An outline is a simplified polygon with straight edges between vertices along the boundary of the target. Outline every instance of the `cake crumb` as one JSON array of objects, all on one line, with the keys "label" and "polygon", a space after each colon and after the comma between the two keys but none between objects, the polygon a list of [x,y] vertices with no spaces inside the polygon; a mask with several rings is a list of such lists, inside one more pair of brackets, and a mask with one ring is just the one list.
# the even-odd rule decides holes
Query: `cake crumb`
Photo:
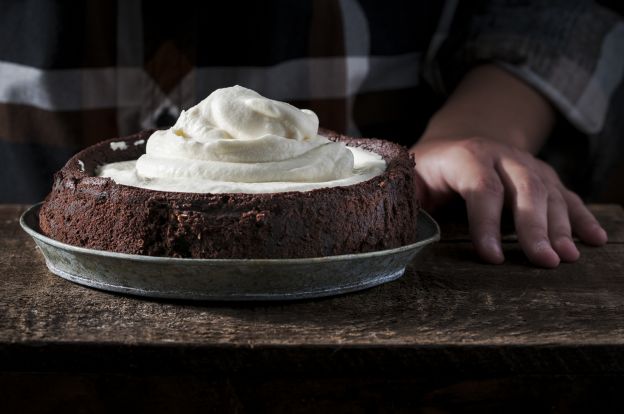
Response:
[{"label": "cake crumb", "polygon": [[179,136],[183,138],[187,139],[189,138],[187,134],[185,133],[183,129],[174,129],[173,131],[175,135]]},{"label": "cake crumb", "polygon": [[141,145],[145,143],[145,140],[143,139],[139,139],[141,140],[134,141],[133,145],[136,146],[137,146]]},{"label": "cake crumb", "polygon": [[127,144],[125,142],[121,141],[119,142],[111,142],[110,144],[110,148],[115,151],[116,150],[124,150],[128,148]]}]

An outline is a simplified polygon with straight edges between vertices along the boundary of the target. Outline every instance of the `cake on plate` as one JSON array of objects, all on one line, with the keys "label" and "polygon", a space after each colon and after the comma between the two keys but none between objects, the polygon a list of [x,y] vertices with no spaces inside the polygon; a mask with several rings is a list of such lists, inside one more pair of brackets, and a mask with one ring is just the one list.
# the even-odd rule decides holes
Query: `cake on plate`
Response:
[{"label": "cake on plate", "polygon": [[40,211],[40,226],[43,233],[58,241],[87,248],[142,255],[194,258],[299,258],[361,253],[398,247],[415,242],[418,205],[415,189],[414,162],[404,147],[384,140],[350,137],[319,129],[318,119],[313,112],[262,97],[254,91],[237,86],[217,90],[197,105],[182,113],[174,126],[167,130],[149,131],[101,142],[78,153],[56,174],[53,186]]}]

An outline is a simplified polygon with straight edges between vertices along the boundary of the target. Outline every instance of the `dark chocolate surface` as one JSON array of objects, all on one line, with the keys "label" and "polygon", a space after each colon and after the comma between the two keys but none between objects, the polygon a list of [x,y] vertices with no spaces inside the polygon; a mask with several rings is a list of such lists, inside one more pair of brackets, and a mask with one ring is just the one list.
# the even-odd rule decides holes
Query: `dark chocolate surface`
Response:
[{"label": "dark chocolate surface", "polygon": [[[319,189],[310,191],[261,194],[228,193],[224,194],[165,192],[120,185],[108,178],[94,176],[96,167],[106,163],[135,159],[145,152],[145,142],[153,131],[144,131],[131,136],[104,141],[77,153],[55,176],[54,185],[41,210],[40,223],[42,231],[51,238],[70,244],[90,248],[143,255],[196,258],[290,258],[323,256],[365,252],[396,247],[416,241],[416,224],[418,208],[415,189],[414,164],[406,149],[396,144],[378,139],[352,138],[325,131],[328,138],[379,153],[389,165],[384,173],[365,182],[349,186]],[[110,142],[126,141],[127,149],[112,150]]]}]

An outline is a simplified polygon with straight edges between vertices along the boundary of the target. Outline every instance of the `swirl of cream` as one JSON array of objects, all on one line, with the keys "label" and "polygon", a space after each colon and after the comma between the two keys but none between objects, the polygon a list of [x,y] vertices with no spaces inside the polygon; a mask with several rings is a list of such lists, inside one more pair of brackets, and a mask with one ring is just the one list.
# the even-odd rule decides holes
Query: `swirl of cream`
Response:
[{"label": "swirl of cream", "polygon": [[[97,175],[111,178],[119,184],[161,191],[204,193],[269,193],[291,191],[307,191],[322,188],[351,185],[368,180],[384,171],[386,167],[385,161],[378,154],[332,141],[318,135],[318,118],[312,111],[299,109],[289,104],[264,98],[255,92],[239,86],[217,90],[197,105],[182,113],[174,126],[168,130],[153,132],[146,145],[146,153],[137,160],[110,163],[98,167]],[[112,150],[124,150],[128,146],[123,142],[111,144]]]},{"label": "swirl of cream", "polygon": [[197,105],[182,113],[174,126],[168,130],[154,132],[146,144],[146,153],[137,160],[136,172],[139,177],[146,179],[162,178],[199,179],[246,183],[279,182],[322,182],[341,179],[352,175],[354,162],[352,153],[341,143],[336,143],[318,135],[318,118],[312,111],[299,109],[286,103],[268,99],[251,90],[238,86],[218,89]]}]

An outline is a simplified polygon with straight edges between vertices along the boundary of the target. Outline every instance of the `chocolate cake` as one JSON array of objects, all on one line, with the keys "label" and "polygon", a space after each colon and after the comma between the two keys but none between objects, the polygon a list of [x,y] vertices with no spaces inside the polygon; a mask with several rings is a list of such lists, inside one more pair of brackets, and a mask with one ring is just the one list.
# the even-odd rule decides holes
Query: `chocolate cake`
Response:
[{"label": "chocolate cake", "polygon": [[322,130],[329,139],[377,153],[387,162],[387,168],[383,173],[367,181],[352,185],[303,191],[253,194],[239,193],[191,193],[158,191],[118,184],[109,178],[95,176],[97,167],[107,163],[135,159],[145,152],[145,144],[152,131],[145,131],[135,135],[105,141],[79,152],[56,174],[53,187],[40,211],[40,227],[44,234],[61,242],[88,248],[143,255],[194,258],[300,258],[359,253],[398,247],[415,242],[418,205],[415,193],[414,163],[405,148],[393,143],[376,139],[352,138]]}]

